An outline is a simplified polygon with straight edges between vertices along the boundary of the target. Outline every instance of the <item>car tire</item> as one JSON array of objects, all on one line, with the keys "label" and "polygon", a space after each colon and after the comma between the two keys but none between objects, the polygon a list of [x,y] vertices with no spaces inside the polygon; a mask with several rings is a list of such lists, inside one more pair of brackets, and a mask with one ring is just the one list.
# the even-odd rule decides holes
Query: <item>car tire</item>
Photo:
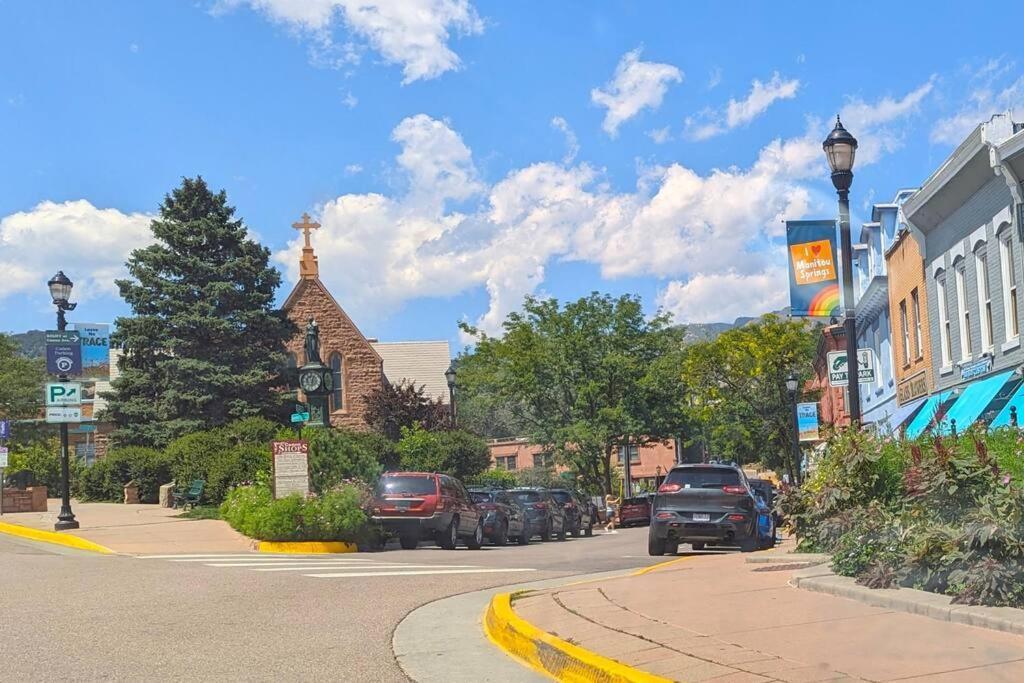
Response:
[{"label": "car tire", "polygon": [[692,550],[697,551],[701,551],[705,549],[705,543],[703,542],[693,542],[695,543],[691,543]]},{"label": "car tire", "polygon": [[755,537],[747,537],[740,540],[738,544],[741,552],[744,553],[748,553],[753,552],[759,549],[759,540]]},{"label": "car tire", "polygon": [[453,550],[456,548],[458,539],[458,517],[453,517],[446,529],[441,533],[437,543],[444,549],[449,550]]},{"label": "car tire", "polygon": [[544,528],[540,533],[540,537],[542,542],[549,542],[551,539],[551,522],[549,521]]},{"label": "car tire", "polygon": [[523,546],[528,545],[531,537],[528,528],[524,527],[521,533],[516,538],[518,545]]},{"label": "car tire", "polygon": [[648,543],[648,552],[650,556],[661,556],[665,554],[666,546],[666,540],[657,537],[652,534],[649,534]]},{"label": "car tire", "polygon": [[666,544],[666,552],[673,555],[677,554],[679,549],[679,543],[672,543],[670,544]]},{"label": "car tire", "polygon": [[406,550],[413,550],[418,547],[419,539],[418,534],[407,533],[399,535],[399,539],[401,547]]},{"label": "car tire", "polygon": [[564,520],[558,532],[557,537],[557,541],[565,541],[567,537],[567,533]]},{"label": "car tire", "polygon": [[509,540],[507,523],[502,523],[502,524],[498,533],[494,535],[492,541],[495,546],[506,546]]},{"label": "car tire", "polygon": [[588,525],[585,531],[585,536],[590,537],[592,537],[593,533],[593,525],[591,524],[589,525]]},{"label": "car tire", "polygon": [[483,544],[483,533],[482,524],[478,523],[475,529],[473,536],[466,538],[466,545],[471,550],[480,550]]}]

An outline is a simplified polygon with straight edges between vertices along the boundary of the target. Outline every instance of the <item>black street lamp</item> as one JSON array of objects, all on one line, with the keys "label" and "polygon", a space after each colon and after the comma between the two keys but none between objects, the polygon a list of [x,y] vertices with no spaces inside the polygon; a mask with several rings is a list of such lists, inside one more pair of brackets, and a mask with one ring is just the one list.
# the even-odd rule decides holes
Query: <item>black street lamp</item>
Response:
[{"label": "black street lamp", "polygon": [[[54,526],[55,530],[60,531],[79,528],[79,523],[71,509],[70,498],[69,447],[68,426],[66,422],[60,422],[61,455],[62,503],[58,519]],[[66,331],[66,324],[65,312],[76,309],[77,303],[69,303],[73,282],[60,270],[47,284],[53,303],[57,309],[57,325],[58,331]],[[68,374],[62,374],[58,376],[60,382],[69,382]]]},{"label": "black street lamp", "polygon": [[859,378],[857,354],[856,323],[852,271],[852,250],[850,228],[849,189],[852,184],[855,155],[858,144],[856,139],[845,129],[837,115],[836,125],[822,145],[832,172],[831,178],[839,198],[839,223],[842,259],[844,322],[847,349],[848,391],[847,411],[854,427],[860,423]]},{"label": "black street lamp", "polygon": [[799,429],[797,413],[797,404],[799,381],[795,373],[791,371],[785,382],[786,388],[789,396],[792,409],[791,412],[793,425],[792,456],[792,463],[790,469],[790,476],[794,484],[799,483],[801,454],[799,442]]},{"label": "black street lamp", "polygon": [[457,373],[454,359],[448,369],[444,373],[449,391],[449,408],[451,425],[453,429],[457,428],[457,415],[455,397],[456,383]]}]

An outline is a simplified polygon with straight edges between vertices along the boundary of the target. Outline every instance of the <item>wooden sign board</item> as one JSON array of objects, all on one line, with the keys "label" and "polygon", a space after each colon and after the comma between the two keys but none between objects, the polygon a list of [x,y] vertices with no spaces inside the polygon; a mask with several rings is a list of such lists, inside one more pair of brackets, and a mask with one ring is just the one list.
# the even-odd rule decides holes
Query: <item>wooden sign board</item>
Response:
[{"label": "wooden sign board", "polygon": [[308,442],[303,440],[272,441],[273,485],[274,498],[282,498],[294,493],[298,493],[305,498],[309,494]]}]

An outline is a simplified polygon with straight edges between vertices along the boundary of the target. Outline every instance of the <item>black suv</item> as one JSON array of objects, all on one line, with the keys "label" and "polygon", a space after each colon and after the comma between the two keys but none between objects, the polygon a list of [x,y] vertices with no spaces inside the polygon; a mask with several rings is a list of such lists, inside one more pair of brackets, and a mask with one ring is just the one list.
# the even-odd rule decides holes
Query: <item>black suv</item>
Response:
[{"label": "black suv", "polygon": [[565,518],[565,525],[571,536],[578,537],[584,532],[588,536],[592,536],[593,521],[590,514],[589,503],[581,501],[580,497],[567,489],[547,489],[553,498],[563,507]]},{"label": "black suv", "polygon": [[756,500],[745,475],[739,467],[713,464],[695,464],[674,466],[660,487],[654,501],[649,532],[649,555],[663,555],[666,551],[675,553],[680,543],[690,543],[694,550],[701,550],[708,544],[738,545],[744,553],[771,546],[759,524],[759,516],[766,511]]},{"label": "black suv", "polygon": [[546,488],[523,488],[509,489],[509,495],[524,508],[526,515],[526,522],[524,534],[528,538],[538,534],[542,541],[548,541],[555,535],[560,541],[565,540],[567,530],[566,515],[563,507]]},{"label": "black suv", "polygon": [[483,532],[494,545],[507,545],[509,538],[524,546],[529,542],[526,527],[526,514],[523,506],[505,490],[469,487],[469,496],[480,510],[483,516]]}]

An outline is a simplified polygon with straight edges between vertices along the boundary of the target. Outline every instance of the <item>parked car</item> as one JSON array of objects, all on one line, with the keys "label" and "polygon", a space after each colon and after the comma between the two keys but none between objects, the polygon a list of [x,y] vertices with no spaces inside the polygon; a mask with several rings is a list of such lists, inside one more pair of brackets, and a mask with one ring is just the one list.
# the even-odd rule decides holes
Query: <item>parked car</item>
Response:
[{"label": "parked car", "polygon": [[651,499],[646,495],[626,498],[622,501],[619,510],[619,526],[623,527],[649,525],[651,519]]},{"label": "parked car", "polygon": [[666,551],[675,552],[681,543],[690,543],[694,550],[702,550],[706,544],[737,545],[743,553],[774,546],[774,536],[769,534],[763,523],[768,515],[766,506],[758,501],[741,469],[735,466],[712,464],[691,464],[674,466],[660,487],[654,503],[648,539],[650,555],[663,555]]},{"label": "parked car", "polygon": [[775,509],[775,503],[778,491],[771,481],[763,479],[749,479],[750,486],[754,492],[762,497],[771,514],[774,527],[773,532],[773,539],[775,531],[781,524],[781,517]]},{"label": "parked car", "polygon": [[434,539],[444,549],[454,549],[461,538],[470,549],[479,549],[483,542],[483,521],[479,510],[460,481],[445,474],[412,472],[392,472],[382,475],[375,489],[372,510],[372,519],[380,523],[385,532],[398,536],[403,549],[415,549],[421,539]]},{"label": "parked car", "polygon": [[565,522],[568,533],[575,537],[579,537],[583,532],[588,536],[592,536],[593,530],[593,522],[590,515],[590,507],[588,502],[582,502],[576,494],[567,489],[549,489],[549,492],[556,501],[561,504],[566,518]]},{"label": "parked car", "polygon": [[526,522],[526,512],[522,505],[506,491],[502,490],[469,488],[469,493],[471,498],[483,515],[483,534],[495,545],[506,545],[510,538],[515,540],[521,545],[526,545],[529,541],[529,537],[524,533]]},{"label": "parked car", "polygon": [[509,494],[524,507],[526,514],[526,520],[527,524],[525,534],[530,538],[536,535],[540,536],[542,541],[549,541],[553,535],[560,541],[565,540],[567,531],[566,522],[566,516],[562,505],[558,503],[548,490],[544,488],[524,488],[509,489]]}]

